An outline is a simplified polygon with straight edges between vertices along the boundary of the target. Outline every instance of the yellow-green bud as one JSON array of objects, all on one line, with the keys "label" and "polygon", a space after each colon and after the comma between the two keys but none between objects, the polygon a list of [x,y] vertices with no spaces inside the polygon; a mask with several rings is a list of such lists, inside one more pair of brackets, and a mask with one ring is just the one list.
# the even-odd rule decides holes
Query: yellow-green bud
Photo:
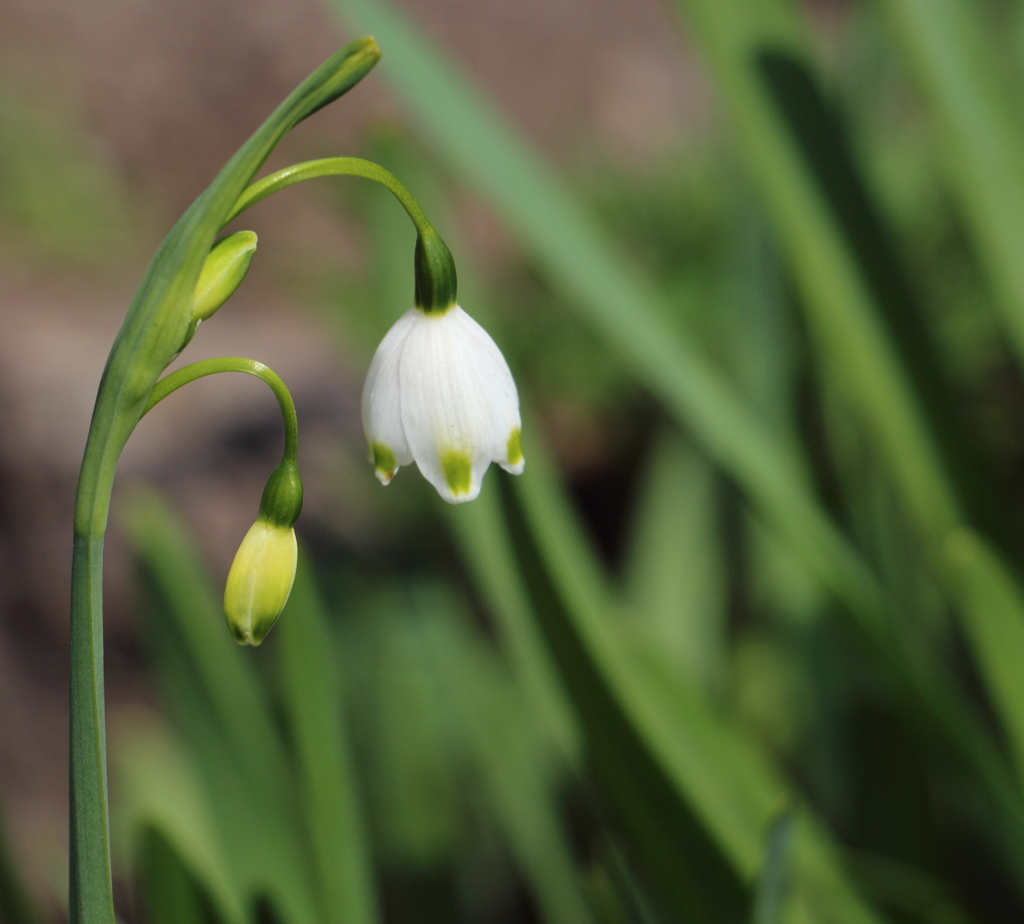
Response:
[{"label": "yellow-green bud", "polygon": [[206,259],[197,284],[193,301],[192,314],[193,321],[200,322],[209,318],[225,303],[236,290],[247,274],[251,260],[257,246],[257,235],[250,231],[239,231],[220,240],[214,245]]},{"label": "yellow-green bud", "polygon": [[273,524],[260,517],[248,531],[241,544],[230,569],[225,587],[224,606],[226,620],[231,633],[240,644],[259,645],[270,630],[286,604],[295,578],[297,562],[297,544],[294,529]]}]

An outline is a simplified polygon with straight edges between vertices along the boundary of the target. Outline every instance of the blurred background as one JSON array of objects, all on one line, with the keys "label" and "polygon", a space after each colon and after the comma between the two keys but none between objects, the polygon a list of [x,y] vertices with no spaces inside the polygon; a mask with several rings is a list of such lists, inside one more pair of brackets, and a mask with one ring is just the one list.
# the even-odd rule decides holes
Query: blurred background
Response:
[{"label": "blurred background", "polygon": [[1024,917],[1024,609],[1018,584],[1024,526],[1024,131],[1024,7],[1017,1],[529,0],[165,1],[4,0],[0,7],[0,831],[0,910],[14,921],[60,921],[66,913],[67,622],[74,487],[101,367],[140,277],[164,234],[248,135],[318,63],[357,35],[376,34],[385,59],[360,86],[291,133],[268,166],[333,155],[366,156],[390,168],[415,194],[457,257],[461,302],[501,346],[522,390],[527,471],[519,484],[495,469],[478,504],[450,511],[413,469],[382,490],[366,460],[358,408],[363,376],[378,341],[411,301],[413,230],[395,201],[361,179],[321,180],[285,191],[244,216],[260,245],[242,289],[196,336],[184,361],[234,354],[266,362],[287,382],[297,402],[306,502],[297,528],[306,558],[292,603],[261,650],[234,650],[217,612],[223,579],[281,449],[281,422],[271,394],[250,377],[219,376],[189,385],[142,422],[122,456],[106,559],[106,677],[118,909],[124,921],[459,922],[857,921],[1012,922]]}]

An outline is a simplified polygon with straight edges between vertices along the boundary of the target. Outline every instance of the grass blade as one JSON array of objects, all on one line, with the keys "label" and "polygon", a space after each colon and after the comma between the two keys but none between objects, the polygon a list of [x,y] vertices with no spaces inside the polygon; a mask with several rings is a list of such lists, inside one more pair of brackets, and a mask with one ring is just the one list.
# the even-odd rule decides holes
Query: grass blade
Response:
[{"label": "grass blade", "polygon": [[[837,374],[871,426],[907,504],[926,536],[943,536],[959,519],[959,509],[922,407],[921,390],[910,377],[889,332],[914,318],[906,308],[907,286],[877,238],[886,237],[837,124],[817,90],[807,62],[796,12],[787,16],[783,4],[681,0],[675,5],[687,11],[730,113],[751,173],[765,202],[800,287],[809,322]],[[907,331],[905,355],[927,357],[922,330]],[[899,307],[898,322],[885,325],[879,295],[891,292],[884,302],[891,314]],[[937,420],[949,416],[947,399],[931,416]],[[933,365],[919,358],[917,370]],[[927,377],[935,390],[936,372]]]},{"label": "grass blade", "polygon": [[1020,767],[1024,769],[1024,671],[1021,653],[1024,649],[1024,605],[1018,580],[998,555],[994,554],[981,538],[964,528],[953,533],[946,542],[946,556],[965,614],[964,627],[983,672],[991,696],[1003,722]]},{"label": "grass blade", "polygon": [[665,427],[655,440],[628,551],[625,582],[630,621],[680,669],[706,690],[720,689],[725,679],[725,577],[719,528],[715,472],[676,431]]},{"label": "grass blade", "polygon": [[[628,637],[614,631],[605,608],[609,593],[598,565],[555,482],[535,440],[530,445],[530,470],[506,491],[507,509],[518,555],[546,635],[568,685],[586,733],[589,755],[599,779],[622,802],[637,795],[622,790],[639,778],[652,788],[652,766],[675,800],[695,813],[690,822],[711,833],[716,848],[731,866],[733,883],[752,883],[763,859],[763,837],[782,803],[792,797],[771,763],[723,720],[650,646],[630,645]],[[807,813],[801,813],[798,826],[795,866],[796,887],[805,906],[836,920],[869,922],[876,919],[846,879],[825,834]],[[682,883],[687,863],[662,843],[660,863],[668,859],[677,883]],[[601,765],[612,757],[626,779],[616,778],[613,770]],[[698,874],[698,888],[711,883],[709,869]],[[665,823],[667,815],[645,818],[649,827]],[[650,763],[644,771],[636,752],[641,749]],[[635,814],[644,806],[633,803],[628,808]],[[649,828],[638,833],[640,837],[653,836]],[[744,896],[747,890],[741,885],[735,896]]]},{"label": "grass blade", "polygon": [[152,722],[119,736],[115,750],[115,764],[120,795],[115,816],[122,840],[136,840],[148,829],[156,831],[179,856],[193,879],[206,889],[222,920],[228,924],[242,924],[246,921],[244,896],[229,871],[200,780],[182,744],[167,730]]},{"label": "grass blade", "polygon": [[325,924],[371,924],[379,919],[372,870],[352,762],[345,739],[338,660],[331,633],[307,562],[303,556],[290,599],[277,628],[280,662],[280,679],[287,720],[296,753],[301,800],[307,829],[313,846]]},{"label": "grass blade", "polygon": [[[1024,847],[1024,818],[1019,793],[986,726],[962,692],[959,684],[924,642],[900,622],[887,596],[813,495],[794,447],[768,430],[762,420],[690,342],[664,320],[672,312],[659,293],[629,264],[529,147],[455,68],[428,45],[396,10],[380,0],[330,0],[341,16],[374,33],[389,50],[383,69],[450,166],[490,202],[550,280],[628,363],[633,371],[719,466],[734,479],[776,534],[787,543],[810,573],[841,602],[886,658],[891,669],[922,704],[993,794],[1012,841]],[[914,456],[897,462],[904,475],[919,469],[925,481],[908,489],[922,507],[924,498],[938,498],[937,509],[920,511],[936,529],[953,521],[923,440],[916,439]],[[799,48],[799,29],[789,27],[780,36],[787,46]],[[884,398],[892,382],[873,385]]]},{"label": "grass blade", "polygon": [[469,621],[452,617],[461,609],[446,593],[420,592],[415,598],[424,653],[437,689],[438,702],[451,718],[487,793],[488,800],[516,860],[535,893],[543,918],[551,924],[591,924],[592,918],[577,881],[572,851],[560,817],[557,795],[558,764],[534,714],[524,707],[523,696],[492,652],[469,628]]},{"label": "grass blade", "polygon": [[767,847],[765,864],[755,897],[754,910],[752,915],[751,924],[781,924],[787,886],[790,845],[794,820],[792,814],[788,813],[780,818],[772,828]]},{"label": "grass blade", "polygon": [[137,495],[128,506],[125,521],[163,617],[153,620],[154,649],[166,696],[202,775],[229,865],[251,901],[269,898],[284,923],[316,924],[318,916],[304,843],[295,821],[299,816],[294,800],[295,787],[282,742],[273,723],[271,709],[251,662],[252,652],[242,652],[225,629],[220,603],[178,521],[165,504],[153,495]]},{"label": "grass blade", "polygon": [[1024,128],[1015,96],[1020,92],[1005,85],[994,63],[999,40],[983,22],[983,5],[954,0],[885,0],[883,4],[939,131],[947,173],[976,245],[976,252],[990,280],[1005,329],[1019,357],[1024,357],[1024,182],[1019,166],[1024,160]]},{"label": "grass blade", "polygon": [[528,594],[516,567],[506,530],[493,528],[501,515],[499,498],[494,491],[483,491],[475,503],[446,508],[447,519],[463,557],[495,621],[503,649],[506,653],[515,675],[536,716],[563,754],[574,764],[578,763],[580,747],[580,732],[555,668],[537,628]]},{"label": "grass blade", "polygon": [[[986,592],[963,591],[943,557],[947,538],[964,519],[963,509],[948,477],[951,466],[944,465],[922,408],[928,405],[924,395],[936,393],[908,377],[881,321],[886,307],[904,300],[883,294],[900,292],[896,270],[883,270],[884,255],[876,242],[881,232],[855,164],[814,83],[794,12],[787,15],[786,6],[765,0],[753,5],[727,0],[678,0],[690,14],[731,112],[752,172],[767,203],[805,295],[806,311],[833,369],[838,370],[877,439],[881,453],[939,573],[964,610],[964,621],[990,694],[1014,748],[1019,773],[1024,773],[1021,703],[1007,692],[1007,675],[992,658],[991,636],[996,635],[1007,659],[1024,664],[1024,598],[1005,565],[999,565],[1004,577]],[[906,329],[910,313],[904,312],[889,328],[903,326],[906,356],[925,356],[923,331]],[[949,416],[948,401],[932,404],[931,421]],[[974,569],[971,585],[995,579],[993,570]],[[948,442],[966,446],[966,437],[951,435]],[[982,555],[996,563],[999,554],[986,548]],[[919,372],[927,365],[919,360],[910,367]],[[989,628],[985,639],[975,629],[981,625]]]},{"label": "grass blade", "polygon": [[[644,738],[645,727],[636,728],[635,717],[622,705],[604,667],[566,615],[562,595],[545,568],[546,550],[534,546],[524,515],[510,493],[506,495],[506,505],[513,542],[541,625],[574,703],[584,735],[587,761],[605,805],[670,917],[686,920],[738,920],[747,901],[746,889],[728,855],[728,847],[708,831],[695,806],[678,792]],[[606,650],[610,647],[608,638],[601,638]],[[536,454],[530,460],[536,470]]]}]

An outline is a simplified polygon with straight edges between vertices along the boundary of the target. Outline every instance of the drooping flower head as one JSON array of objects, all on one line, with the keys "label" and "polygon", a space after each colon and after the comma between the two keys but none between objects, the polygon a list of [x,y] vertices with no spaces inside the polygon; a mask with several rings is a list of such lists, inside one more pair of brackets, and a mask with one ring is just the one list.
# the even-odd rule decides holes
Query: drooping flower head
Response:
[{"label": "drooping flower head", "polygon": [[378,348],[369,369],[362,397],[362,422],[377,477],[387,485],[399,467],[414,462],[447,502],[456,503],[473,500],[479,493],[483,476],[492,460],[514,475],[523,472],[524,461],[520,446],[520,417],[516,387],[505,359],[489,334],[457,304],[442,313],[410,308],[389,331]]},{"label": "drooping flower head", "polygon": [[286,456],[268,479],[261,501],[259,516],[242,541],[228,574],[224,597],[225,618],[232,634],[240,644],[258,646],[273,626],[289,599],[297,568],[297,542],[293,525],[301,510],[303,497],[302,481],[294,458]]}]

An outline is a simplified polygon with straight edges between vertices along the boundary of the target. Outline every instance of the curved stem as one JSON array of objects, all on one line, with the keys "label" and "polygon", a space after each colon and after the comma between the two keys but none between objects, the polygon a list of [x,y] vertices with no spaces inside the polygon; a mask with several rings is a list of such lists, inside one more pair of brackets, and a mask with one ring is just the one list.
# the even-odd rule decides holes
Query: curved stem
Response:
[{"label": "curved stem", "polygon": [[110,865],[103,676],[102,561],[104,538],[117,459],[138,421],[154,382],[180,350],[191,318],[192,299],[201,269],[227,212],[282,138],[297,124],[353,87],[379,61],[380,51],[372,37],[353,42],[326,61],[289,96],[239,150],[168,235],[147,270],[113,346],[101,380],[80,472],[75,504],[70,626],[69,843],[69,924],[115,924]]},{"label": "curved stem", "polygon": [[202,377],[223,372],[240,372],[258,377],[270,387],[279,403],[285,428],[285,444],[283,457],[292,461],[296,460],[298,432],[296,412],[292,398],[282,379],[266,365],[250,359],[235,357],[222,357],[193,363],[180,369],[160,380],[154,387],[143,413],[148,413],[156,404],[181,387]]},{"label": "curved stem", "polygon": [[364,159],[349,157],[336,157],[309,161],[287,167],[252,184],[241,195],[225,221],[224,226],[261,200],[282,189],[306,180],[329,176],[355,176],[374,180],[388,189],[403,206],[421,236],[432,233],[433,229],[421,208],[403,184],[385,168]]}]

